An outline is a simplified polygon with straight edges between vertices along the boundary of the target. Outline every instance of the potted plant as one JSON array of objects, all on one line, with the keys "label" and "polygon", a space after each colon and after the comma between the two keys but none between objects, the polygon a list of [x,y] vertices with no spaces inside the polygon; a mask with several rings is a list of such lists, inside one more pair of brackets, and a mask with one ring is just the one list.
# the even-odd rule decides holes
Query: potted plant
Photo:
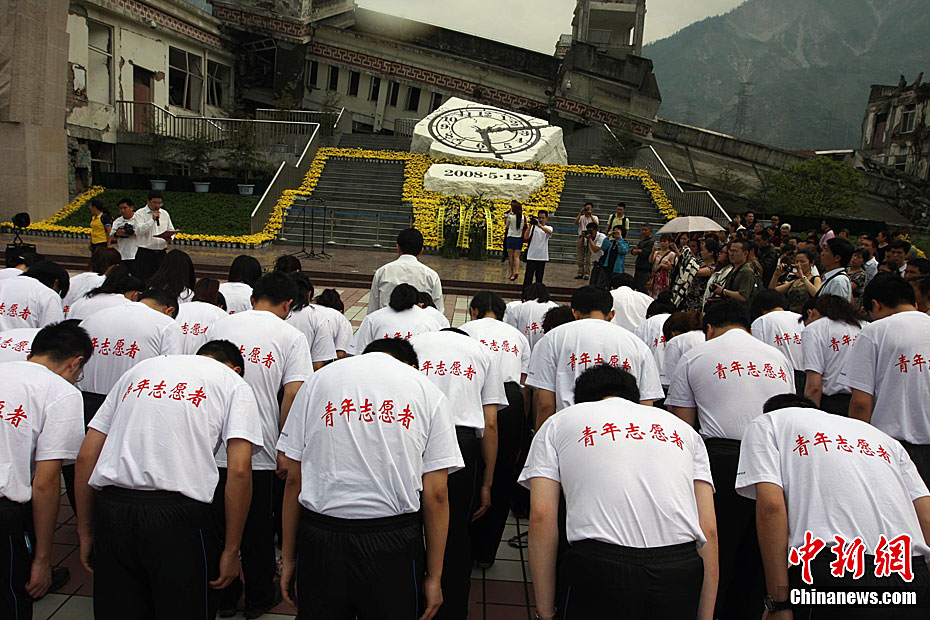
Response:
[{"label": "potted plant", "polygon": [[249,122],[239,122],[236,127],[231,137],[227,142],[228,151],[227,156],[227,163],[231,169],[235,170],[236,176],[245,182],[238,185],[240,195],[247,196],[253,195],[255,186],[251,182],[253,175],[265,167],[266,163],[260,152],[254,124]]},{"label": "potted plant", "polygon": [[181,148],[183,158],[189,167],[195,192],[202,193],[208,192],[210,183],[203,180],[209,172],[211,160],[215,147],[214,141],[202,131],[192,136],[182,139]]},{"label": "potted plant", "polygon": [[175,145],[172,139],[155,131],[150,131],[150,139],[152,167],[151,169],[155,178],[150,180],[151,190],[165,191],[168,182],[165,178],[168,165],[171,161],[174,153]]}]

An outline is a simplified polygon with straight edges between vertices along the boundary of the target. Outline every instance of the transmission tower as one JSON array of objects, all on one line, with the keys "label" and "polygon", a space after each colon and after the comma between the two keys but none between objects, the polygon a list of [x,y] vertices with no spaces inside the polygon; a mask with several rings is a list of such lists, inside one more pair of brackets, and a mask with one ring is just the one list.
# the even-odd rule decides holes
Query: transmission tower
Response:
[{"label": "transmission tower", "polygon": [[750,104],[752,96],[752,87],[755,85],[751,82],[747,81],[741,83],[737,98],[737,102],[734,110],[732,128],[732,135],[744,137],[751,131],[750,122]]}]

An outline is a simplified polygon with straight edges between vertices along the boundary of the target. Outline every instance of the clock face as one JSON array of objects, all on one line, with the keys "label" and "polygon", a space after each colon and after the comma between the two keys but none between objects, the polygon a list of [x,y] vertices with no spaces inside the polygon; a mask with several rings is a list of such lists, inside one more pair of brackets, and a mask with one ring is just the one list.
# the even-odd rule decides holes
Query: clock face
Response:
[{"label": "clock face", "polygon": [[428,130],[432,137],[443,144],[454,149],[467,152],[492,154],[500,158],[503,155],[515,153],[531,148],[541,140],[541,131],[518,115],[497,109],[473,107],[463,107],[448,110],[433,118],[429,123]]}]

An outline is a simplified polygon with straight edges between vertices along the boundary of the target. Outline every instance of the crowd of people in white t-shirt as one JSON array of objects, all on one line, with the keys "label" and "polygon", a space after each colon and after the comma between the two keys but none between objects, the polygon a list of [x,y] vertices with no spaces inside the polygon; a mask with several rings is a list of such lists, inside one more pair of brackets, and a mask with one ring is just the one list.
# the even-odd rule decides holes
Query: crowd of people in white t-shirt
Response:
[{"label": "crowd of people in white t-shirt", "polygon": [[[0,616],[29,618],[32,602],[68,578],[50,568],[61,475],[77,518],[82,563],[93,572],[96,618],[146,618],[259,617],[285,598],[307,617],[468,618],[470,571],[494,565],[509,513],[529,518],[529,537],[502,543],[529,548],[537,618],[593,618],[622,607],[631,618],[789,618],[811,613],[800,590],[903,592],[930,604],[930,321],[914,283],[895,273],[877,274],[864,286],[858,306],[849,295],[812,294],[793,312],[790,297],[776,287],[742,295],[740,281],[694,308],[669,290],[652,299],[628,273],[613,274],[610,288],[582,286],[561,306],[538,281],[509,304],[492,291],[477,293],[462,328],[449,327],[439,274],[419,261],[423,236],[411,228],[398,235],[398,257],[375,272],[364,319],[355,333],[336,290],[316,291],[295,257],[282,255],[267,274],[254,257],[236,257],[226,282],[196,277],[189,255],[172,249],[146,283],[132,276],[113,249],[98,249],[90,272],[73,276],[55,263],[28,256],[0,277],[0,528],[12,544],[0,546]],[[889,609],[859,607],[854,617],[883,618]],[[815,617],[852,617],[842,608],[816,610]],[[895,608],[895,618],[923,617],[917,609]]]}]

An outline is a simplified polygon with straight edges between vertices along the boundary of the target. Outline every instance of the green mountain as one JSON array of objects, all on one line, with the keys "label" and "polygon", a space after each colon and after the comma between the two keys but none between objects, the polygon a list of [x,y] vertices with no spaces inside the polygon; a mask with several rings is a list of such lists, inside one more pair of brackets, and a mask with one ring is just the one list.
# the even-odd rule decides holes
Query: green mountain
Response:
[{"label": "green mountain", "polygon": [[[659,113],[661,117],[791,149],[826,149],[858,146],[862,122],[871,84],[897,84],[902,73],[911,84],[920,71],[926,71],[925,81],[930,81],[930,0],[748,0],[732,11],[697,22],[669,37],[646,46],[642,55],[653,60],[663,100]],[[748,91],[748,96],[740,97],[740,90]]]}]

